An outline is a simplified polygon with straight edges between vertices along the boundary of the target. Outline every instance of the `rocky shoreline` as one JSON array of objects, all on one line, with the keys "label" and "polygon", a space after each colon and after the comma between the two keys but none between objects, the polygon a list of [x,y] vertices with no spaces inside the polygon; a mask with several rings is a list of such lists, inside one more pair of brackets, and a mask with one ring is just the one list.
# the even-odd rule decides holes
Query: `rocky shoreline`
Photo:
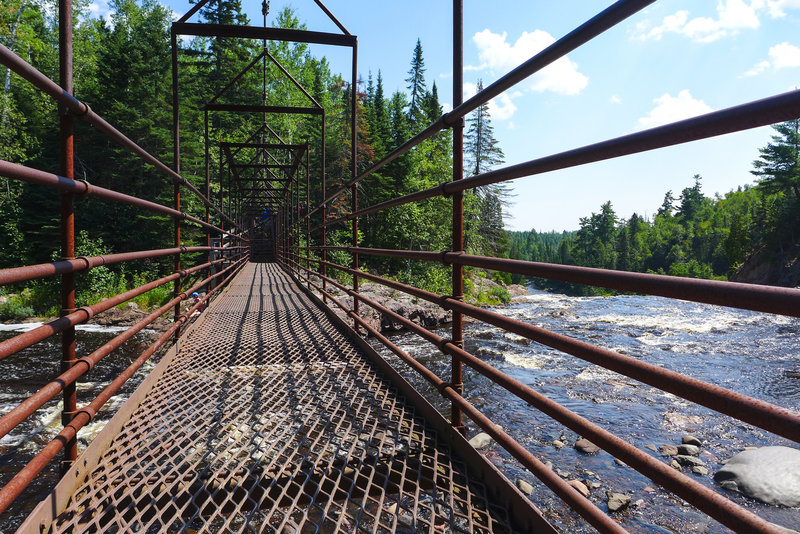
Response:
[{"label": "rocky shoreline", "polygon": [[[427,329],[431,329],[449,324],[453,318],[451,312],[443,309],[436,304],[411,296],[407,294],[382,285],[368,282],[361,282],[359,289],[360,293],[365,297]],[[393,333],[405,330],[405,326],[389,317],[381,314],[369,306],[361,305],[360,314],[369,326],[383,333]],[[349,308],[353,307],[353,298],[335,288],[330,288],[330,292],[343,304]],[[528,295],[528,291],[524,286],[518,285],[505,286],[512,298]],[[331,303],[330,308],[340,317],[349,322],[349,317],[337,306]],[[493,282],[485,281],[493,287],[500,285]]]},{"label": "rocky shoreline", "polygon": [[[719,487],[742,494],[766,504],[781,507],[800,507],[800,450],[782,446],[750,447],[728,459],[720,460],[712,453],[703,449],[704,443],[694,435],[683,435],[680,444],[645,445],[646,449],[659,454],[668,465],[679,472],[688,472],[697,477],[711,477]],[[582,478],[554,466],[550,460],[544,465],[556,473],[583,496],[596,502],[605,502],[608,513],[617,514],[633,509],[648,506],[647,496],[657,493],[657,489],[650,486],[643,488],[644,495],[636,495],[632,492],[610,487],[594,472],[584,469]],[[492,457],[495,443],[489,434],[481,431],[469,440],[471,445],[487,457]],[[595,455],[601,452],[601,448],[587,439],[579,436],[572,446],[579,453],[585,455]],[[530,497],[534,491],[533,481],[517,478],[515,483],[518,489]],[[560,437],[550,443],[558,451],[568,446],[568,439],[563,432]],[[800,534],[797,531],[775,524],[784,534]],[[627,467],[621,460],[614,458],[616,465]],[[720,465],[712,476],[710,470],[714,464]]]}]

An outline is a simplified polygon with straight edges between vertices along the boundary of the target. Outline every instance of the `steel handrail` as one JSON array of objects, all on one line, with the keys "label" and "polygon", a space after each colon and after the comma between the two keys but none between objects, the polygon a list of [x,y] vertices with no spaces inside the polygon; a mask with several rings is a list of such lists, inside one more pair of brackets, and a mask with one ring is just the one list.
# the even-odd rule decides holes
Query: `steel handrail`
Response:
[{"label": "steel handrail", "polygon": [[194,186],[187,180],[135,143],[98,115],[86,104],[82,102],[66,91],[48,77],[0,43],[0,62],[14,72],[48,95],[68,110],[75,117],[93,126],[110,138],[129,150],[171,178],[177,183],[186,187],[202,200],[205,206],[212,208],[222,219],[235,226],[235,223]]},{"label": "steel handrail", "polygon": [[[4,269],[0,270],[0,286],[40,279],[67,273],[72,273],[86,271],[96,267],[128,262],[143,259],[149,259],[177,254],[221,250],[230,250],[229,248],[215,247],[178,247],[180,248],[159,249],[111,254],[89,257],[84,256],[73,259]],[[235,248],[246,248],[244,247],[231,247]]]},{"label": "steel handrail", "polygon": [[[381,284],[433,303],[445,309],[461,313],[605,368],[745,422],[796,442],[800,442],[800,413],[711,384],[613,351],[584,342],[456,300],[448,296],[440,295],[382,277],[326,261],[328,266]],[[317,264],[324,263],[320,260],[308,258]]]},{"label": "steel handrail", "polygon": [[[393,207],[438,196],[448,196],[471,189],[553,171],[690,142],[794,119],[800,116],[800,90],[794,90],[785,93],[642,131],[487,172],[411,193],[361,209],[350,214],[327,221],[325,225],[332,225]],[[312,230],[320,229],[323,225],[317,225]]]},{"label": "steel handrail", "polygon": [[49,187],[60,191],[74,194],[78,196],[93,196],[143,208],[155,212],[167,215],[176,220],[185,220],[224,234],[233,236],[234,234],[181,211],[150,201],[91,184],[84,180],[73,180],[51,173],[12,163],[4,160],[0,160],[0,176],[15,179],[29,183]]},{"label": "steel handrail", "polygon": [[[360,300],[382,314],[390,317],[435,346],[445,353],[456,357],[493,382],[597,445],[717,520],[739,532],[782,532],[775,526],[716,492],[631,445],[615,435],[495,368],[469,352],[395,312],[359,294],[340,283],[292,261],[294,267],[323,278],[349,295]],[[557,475],[462,397],[452,386],[378,332],[329,293],[325,292],[328,297],[437,389],[441,395],[458,403],[464,412],[544,483],[600,531],[607,531],[595,515],[599,513],[603,519],[609,517],[601,511],[586,507],[581,499],[586,500]],[[323,293],[318,285],[305,278],[307,282]],[[294,253],[297,259],[307,259]],[[565,484],[571,491],[565,490]]]},{"label": "steel handrail", "polygon": [[615,290],[646,294],[748,310],[796,317],[800,317],[800,289],[769,286],[754,284],[701,279],[584,267],[571,265],[553,264],[473,255],[449,251],[438,252],[379,249],[363,247],[329,246],[310,248],[316,250],[335,250],[361,254],[435,262],[446,264],[455,264],[529,276],[606,288]]},{"label": "steel handrail", "polygon": [[[244,259],[231,267],[240,266],[220,284],[210,291],[184,314],[115,379],[90,403],[77,411],[69,424],[14,476],[0,491],[0,513],[4,512],[35,478],[77,434],[79,430],[91,422],[97,413],[111,398],[155,352],[171,339],[196,311],[207,302],[209,298],[235,276],[244,264]],[[199,289],[209,282],[225,273],[228,268],[200,282],[165,305],[166,311],[186,298],[188,292]]]},{"label": "steel handrail", "polygon": [[198,271],[223,262],[230,261],[231,258],[222,258],[215,261],[193,267],[161,278],[104,300],[96,304],[82,307],[63,316],[31,330],[0,342],[0,360],[1,360],[45,339],[76,325],[86,322],[94,316],[129,300],[150,290]]}]

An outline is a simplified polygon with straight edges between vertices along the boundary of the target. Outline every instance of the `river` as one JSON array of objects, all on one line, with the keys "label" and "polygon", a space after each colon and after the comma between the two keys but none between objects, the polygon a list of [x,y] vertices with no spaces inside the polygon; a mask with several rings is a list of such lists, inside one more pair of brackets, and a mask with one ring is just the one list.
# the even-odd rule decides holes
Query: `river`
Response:
[{"label": "river", "polygon": [[[517,298],[508,306],[495,309],[500,313],[792,409],[800,411],[800,320],[646,296],[571,297],[532,290],[532,295]],[[477,323],[467,323],[465,348],[517,379],[661,459],[645,447],[680,443],[682,435],[691,434],[703,440],[703,456],[711,473],[707,476],[688,475],[710,487],[715,487],[712,477],[720,462],[748,446],[797,445],[645,385],[493,327]],[[626,493],[641,504],[617,515],[623,526],[634,532],[726,532],[725,528],[628,467],[617,464],[607,452],[587,457],[571,448],[578,436],[475,373],[465,368],[465,396],[525,446],[569,478],[595,481],[590,499],[605,510],[605,490]],[[0,413],[5,413],[59,372],[60,340],[55,338],[6,359],[0,381]],[[4,484],[60,429],[59,402],[53,400],[0,442],[0,483]],[[593,532],[505,451],[494,446],[485,453],[512,481],[523,479],[534,485],[533,501],[562,532]],[[144,332],[104,360],[79,387],[79,402],[91,399],[137,356],[152,333]],[[0,520],[0,532],[10,532],[56,481],[57,466],[52,465],[14,506],[15,513]],[[391,338],[406,351],[445,378],[449,375],[449,359],[413,334],[401,333]],[[768,506],[716,488],[770,521],[800,531],[800,510]],[[80,436],[82,449],[154,365],[148,363]],[[79,327],[78,354],[88,354],[122,329],[88,326]],[[434,390],[380,346],[380,350],[445,414],[449,409]],[[0,341],[36,325],[0,325]],[[558,438],[568,445],[558,451],[551,443]],[[438,332],[449,338],[447,327]]]},{"label": "river", "polygon": [[[61,336],[55,336],[7,358],[1,363],[3,372],[0,376],[0,414],[6,414],[28,396],[34,393],[59,373],[61,353]],[[60,394],[0,440],[0,485],[4,485],[39,451],[61,430],[61,408]],[[144,331],[137,334],[120,348],[103,359],[84,380],[78,382],[78,405],[82,406],[93,399],[137,357],[142,353],[155,333],[151,331]],[[0,521],[0,533],[13,531],[55,484],[58,478],[58,462],[53,462],[25,491]],[[82,451],[154,366],[152,359],[140,369],[104,407],[94,420],[78,433],[79,451]],[[121,327],[110,327],[95,325],[78,325],[76,355],[84,357],[126,329]],[[0,341],[4,340],[41,325],[40,322],[18,325],[0,324]]]},{"label": "river", "polygon": [[[514,299],[509,306],[496,309],[499,313],[718,385],[795,410],[800,410],[800,320],[796,319],[648,296],[573,297],[533,290],[531,295]],[[702,454],[710,473],[704,477],[683,471],[709,487],[715,487],[712,477],[722,461],[750,446],[782,445],[798,447],[789,441],[622,376],[489,325],[469,322],[465,327],[465,348],[499,369],[660,459],[666,459],[644,447],[681,444],[681,437],[690,433],[703,441]],[[609,453],[587,456],[571,447],[579,436],[471,370],[465,368],[465,397],[540,458],[569,479],[590,480],[599,486],[592,490],[590,499],[602,509],[606,509],[605,491],[625,493],[642,503],[614,516],[631,532],[725,532],[729,531],[627,466],[617,464]],[[588,526],[497,445],[485,453],[513,482],[520,478],[534,485],[533,502],[564,532],[594,532]],[[396,344],[447,380],[450,360],[415,335],[405,333],[391,337]],[[800,531],[800,510],[769,506],[718,488],[714,488],[772,522]],[[445,414],[450,408],[437,393],[377,342],[373,344],[418,388]],[[560,451],[552,443],[555,439],[567,443]],[[450,337],[448,328],[437,331],[444,338]],[[468,425],[470,438],[478,430]]]}]

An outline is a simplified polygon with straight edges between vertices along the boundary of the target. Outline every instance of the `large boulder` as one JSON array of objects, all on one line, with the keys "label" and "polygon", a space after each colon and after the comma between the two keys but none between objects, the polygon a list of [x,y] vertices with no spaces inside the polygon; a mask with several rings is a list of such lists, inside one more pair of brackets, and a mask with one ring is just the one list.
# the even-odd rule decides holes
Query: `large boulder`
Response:
[{"label": "large boulder", "polygon": [[771,446],[741,452],[730,459],[714,476],[715,481],[723,487],[746,495],[768,504],[792,507],[800,506],[800,450],[779,446]]}]

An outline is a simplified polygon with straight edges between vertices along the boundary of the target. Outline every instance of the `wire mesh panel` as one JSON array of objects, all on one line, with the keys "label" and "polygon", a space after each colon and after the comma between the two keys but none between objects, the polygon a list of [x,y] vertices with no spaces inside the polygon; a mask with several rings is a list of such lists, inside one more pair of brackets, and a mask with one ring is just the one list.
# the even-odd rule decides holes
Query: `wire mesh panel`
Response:
[{"label": "wire mesh panel", "polygon": [[305,296],[279,268],[269,264],[249,264],[214,306],[203,324],[182,341],[176,357],[75,492],[51,528],[52,532],[118,531],[149,532],[512,532],[507,505],[490,502],[486,488],[378,371],[351,339]]}]

